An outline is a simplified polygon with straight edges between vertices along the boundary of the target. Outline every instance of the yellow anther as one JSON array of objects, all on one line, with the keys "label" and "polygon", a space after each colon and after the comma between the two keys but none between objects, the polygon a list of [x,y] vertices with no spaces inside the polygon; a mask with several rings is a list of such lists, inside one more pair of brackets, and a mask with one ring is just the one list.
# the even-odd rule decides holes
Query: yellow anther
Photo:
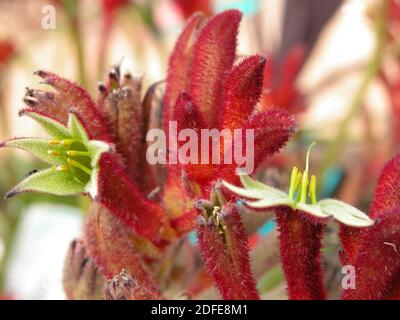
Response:
[{"label": "yellow anther", "polygon": [[300,172],[298,172],[295,183],[295,190],[297,190],[299,186],[302,179],[302,173]]},{"label": "yellow anther", "polygon": [[47,153],[52,156],[56,157],[60,156],[60,153],[58,151],[54,150],[48,150]]},{"label": "yellow anther", "polygon": [[293,196],[296,190],[295,184],[296,186],[296,181],[298,174],[298,169],[297,167],[293,167],[290,180],[289,192],[288,195],[289,199],[293,199]]},{"label": "yellow anther", "polygon": [[307,195],[307,189],[309,181],[308,180],[308,176],[307,171],[304,171],[301,181],[300,192],[300,202],[302,203],[306,203]]},{"label": "yellow anther", "polygon": [[80,141],[76,139],[62,139],[60,143],[65,146],[70,146],[72,143]]},{"label": "yellow anther", "polygon": [[50,140],[48,143],[51,145],[59,145],[61,141],[57,140]]},{"label": "yellow anther", "polygon": [[56,167],[56,170],[59,171],[67,171],[69,170],[69,166],[65,165],[60,165]]},{"label": "yellow anther", "polygon": [[92,170],[86,167],[77,161],[74,160],[68,157],[67,161],[70,166],[77,168],[89,175],[91,175],[92,171]]}]

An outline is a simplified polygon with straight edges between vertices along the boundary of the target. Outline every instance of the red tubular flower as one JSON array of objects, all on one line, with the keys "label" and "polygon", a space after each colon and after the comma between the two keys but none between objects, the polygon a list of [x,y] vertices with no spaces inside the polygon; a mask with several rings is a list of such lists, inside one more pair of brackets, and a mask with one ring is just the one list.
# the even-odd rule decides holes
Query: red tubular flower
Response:
[{"label": "red tubular flower", "polygon": [[[232,130],[242,127],[246,129],[255,129],[255,168],[284,145],[295,130],[296,125],[295,120],[284,111],[269,110],[265,112],[257,112],[257,106],[262,92],[263,70],[267,60],[263,56],[256,55],[246,58],[235,66],[237,36],[241,15],[237,10],[230,10],[217,15],[207,20],[200,13],[192,16],[178,40],[170,57],[164,101],[163,126],[167,133],[170,120],[177,121],[178,129],[192,128],[196,130],[205,129]],[[190,225],[190,218],[196,216],[189,211],[193,210],[188,202],[197,197],[208,197],[213,181],[222,178],[234,182],[238,180],[235,171],[237,164],[213,164],[168,165],[168,177],[163,189],[163,197],[166,201],[166,210],[175,218],[174,225],[185,226],[185,231]],[[208,153],[210,159],[213,154],[220,153],[222,158],[225,149],[231,147],[231,142],[223,140],[219,150],[214,150],[211,145]],[[180,194],[182,199],[170,201],[172,195]],[[185,184],[190,187],[192,196],[188,195],[187,190],[183,190]],[[183,184],[179,183],[183,178],[187,182]],[[192,219],[192,228],[196,220]],[[178,217],[184,213],[184,217]],[[183,169],[183,174],[179,171]]]},{"label": "red tubular flower", "polygon": [[292,113],[300,113],[305,107],[303,99],[298,90],[295,81],[304,61],[306,51],[304,47],[300,46],[295,46],[284,59],[280,70],[277,73],[276,66],[276,62],[272,59],[266,66],[264,72],[263,94],[261,98],[262,104],[262,109],[266,110],[272,107],[276,107],[283,108]]},{"label": "red tubular flower", "polygon": [[[215,16],[207,21],[199,14],[195,15],[189,20],[185,29],[177,42],[169,62],[166,90],[164,101],[164,129],[168,132],[169,120],[175,120],[179,130],[190,128],[197,130],[205,128],[231,131],[238,128],[255,129],[255,169],[269,156],[278,151],[288,140],[296,126],[295,120],[282,110],[269,110],[265,112],[258,112],[256,107],[262,93],[263,71],[266,61],[264,57],[257,55],[246,58],[238,64],[234,65],[238,29],[241,18],[239,11],[231,10]],[[258,297],[249,267],[247,241],[242,229],[240,219],[236,213],[236,209],[228,209],[234,213],[224,216],[226,239],[220,234],[218,229],[208,217],[205,223],[199,225],[198,230],[200,249],[208,271],[215,281],[223,297],[227,299],[254,299]],[[171,223],[182,232],[194,228],[196,215],[187,203],[195,197],[208,196],[213,181],[222,178],[232,182],[238,181],[235,172],[236,164],[186,164],[177,166],[183,169],[183,174],[169,165],[168,177],[163,193],[163,199],[170,199],[166,206],[168,212],[180,212]],[[225,149],[231,147],[232,141],[224,140],[217,151],[210,146],[209,157],[216,153],[222,155]],[[234,276],[227,265],[235,264]],[[183,185],[175,180],[185,179]],[[235,226],[230,222],[235,220]]]},{"label": "red tubular flower", "polygon": [[223,298],[231,300],[238,300],[249,299],[254,300],[259,298],[250,267],[247,239],[237,206],[231,203],[225,204],[219,198],[212,201],[203,201],[199,203],[199,210],[201,218],[198,224],[198,238],[202,257],[208,272],[213,278]]},{"label": "red tubular flower", "polygon": [[15,52],[15,48],[14,44],[10,41],[6,40],[2,40],[1,42],[0,40],[0,67],[1,67],[7,63],[14,54]]},{"label": "red tubular flower", "polygon": [[[265,58],[257,55],[245,59],[237,65],[233,65],[236,55],[236,41],[241,15],[237,10],[230,10],[214,16],[200,29],[204,20],[201,15],[196,15],[191,18],[181,36],[178,40],[170,59],[164,103],[165,107],[164,126],[166,130],[170,120],[177,120],[179,128],[189,124],[196,125],[198,129],[203,128],[203,121],[205,128],[222,130],[239,128],[242,124],[249,129],[255,129],[255,134],[260,145],[262,140],[270,142],[256,147],[257,153],[262,146],[266,148],[259,152],[256,161],[256,166],[283,146],[294,131],[295,121],[283,111],[279,113],[257,113],[256,107],[262,91],[262,71],[266,62]],[[235,165],[227,167],[223,165],[202,164],[183,166],[189,179],[198,184],[207,193],[212,182],[221,177],[232,180],[234,175]],[[185,111],[192,112],[192,110],[182,109],[177,103],[178,95],[185,91],[197,113],[185,115]],[[249,117],[254,117],[266,126],[276,122],[281,125],[263,127],[257,127],[251,120],[245,121]],[[229,147],[229,143],[224,142],[219,150],[209,150],[209,154],[221,153]],[[200,123],[193,119],[194,116],[199,119]]]},{"label": "red tubular flower", "polygon": [[174,3],[178,6],[182,13],[185,19],[189,18],[191,15],[197,12],[201,12],[207,16],[211,16],[212,14],[211,4],[210,0],[193,0],[189,1],[185,0],[173,0]]},{"label": "red tubular flower", "polygon": [[[385,166],[379,179],[371,206],[371,216],[379,221],[372,227],[364,230],[363,232],[354,234],[342,240],[345,256],[352,258],[345,260],[345,263],[354,265],[356,273],[356,289],[346,289],[343,296],[344,299],[389,299],[399,297],[400,265],[400,259],[397,251],[400,246],[400,195],[398,181],[400,174],[400,155],[397,155]],[[352,239],[358,245],[350,247],[348,246]]]}]

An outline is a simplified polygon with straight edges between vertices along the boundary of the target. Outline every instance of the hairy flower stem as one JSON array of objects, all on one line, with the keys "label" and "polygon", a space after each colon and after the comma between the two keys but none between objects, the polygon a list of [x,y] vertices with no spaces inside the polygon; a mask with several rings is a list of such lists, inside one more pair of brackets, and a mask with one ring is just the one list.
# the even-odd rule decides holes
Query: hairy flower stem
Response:
[{"label": "hairy flower stem", "polygon": [[323,282],[322,271],[320,260],[321,239],[323,232],[323,226],[319,224],[315,224],[306,219],[300,212],[282,208],[276,214],[280,237],[280,254],[282,266],[286,280],[289,299],[298,300],[321,300],[326,298]]},{"label": "hairy flower stem", "polygon": [[319,176],[323,179],[325,179],[325,173],[329,166],[335,162],[337,157],[341,154],[340,151],[347,136],[348,128],[354,118],[359,112],[362,107],[364,99],[370,85],[377,75],[380,69],[386,42],[386,36],[388,4],[388,0],[384,0],[381,6],[377,12],[374,28],[376,37],[376,46],[371,59],[366,67],[364,75],[359,87],[356,91],[348,108],[349,112],[340,125],[336,136],[329,146],[321,163],[319,171]]}]

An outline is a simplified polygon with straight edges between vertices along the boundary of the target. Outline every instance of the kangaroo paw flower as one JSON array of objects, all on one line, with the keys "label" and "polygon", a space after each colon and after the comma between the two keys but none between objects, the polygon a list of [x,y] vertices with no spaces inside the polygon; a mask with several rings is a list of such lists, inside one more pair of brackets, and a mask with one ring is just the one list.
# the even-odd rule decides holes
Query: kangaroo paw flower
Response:
[{"label": "kangaroo paw flower", "polygon": [[240,188],[225,181],[222,182],[225,187],[236,195],[253,200],[244,202],[248,207],[253,209],[264,210],[273,209],[279,207],[286,207],[290,209],[304,212],[310,219],[320,219],[324,220],[329,217],[332,217],[343,224],[356,227],[367,227],[373,225],[374,221],[358,209],[336,199],[325,199],[317,202],[316,189],[316,177],[314,174],[309,179],[309,157],[312,144],[307,152],[306,167],[303,173],[299,172],[298,167],[294,167],[291,174],[289,192],[287,193],[254,180],[246,175],[241,175],[240,179],[244,188]]},{"label": "kangaroo paw flower", "polygon": [[325,299],[325,293],[323,285],[320,258],[321,240],[323,233],[323,227],[329,217],[333,217],[342,224],[358,228],[372,226],[374,221],[357,209],[340,201],[333,199],[317,200],[316,189],[316,178],[314,174],[309,179],[309,157],[313,143],[309,148],[307,153],[305,170],[301,173],[297,167],[293,168],[290,180],[289,192],[287,193],[264,184],[245,175],[240,176],[241,181],[244,188],[240,188],[225,181],[222,182],[225,187],[233,193],[240,197],[247,199],[244,204],[251,209],[267,211],[272,209],[276,213],[280,236],[280,250],[281,260],[287,284],[290,299]]}]

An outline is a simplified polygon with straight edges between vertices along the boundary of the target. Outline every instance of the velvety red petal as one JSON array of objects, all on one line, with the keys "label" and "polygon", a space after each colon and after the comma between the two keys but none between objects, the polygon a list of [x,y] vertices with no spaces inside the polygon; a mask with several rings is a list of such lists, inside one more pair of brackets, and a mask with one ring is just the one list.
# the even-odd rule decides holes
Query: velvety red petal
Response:
[{"label": "velvety red petal", "polygon": [[224,106],[221,113],[220,127],[232,129],[241,128],[244,122],[253,112],[262,92],[263,71],[266,61],[265,57],[259,55],[255,55],[247,58],[242,61],[231,70],[228,75],[224,85]]},{"label": "velvety red petal", "polygon": [[166,91],[164,99],[163,118],[164,124],[164,128],[168,133],[168,122],[172,115],[178,95],[182,92],[187,90],[191,80],[191,75],[190,71],[193,63],[193,46],[200,28],[203,24],[205,19],[203,15],[199,13],[192,16],[188,21],[184,29],[178,39],[169,60],[167,77],[166,82]]},{"label": "velvety red petal", "polygon": [[[290,115],[283,110],[276,109],[272,109],[267,111],[254,114],[246,121],[243,127],[245,129],[254,129],[254,167],[257,168],[264,161],[285,146],[289,139],[296,132],[297,123],[293,116]],[[242,145],[245,146],[245,140]],[[243,133],[243,138],[246,136]]]},{"label": "velvety red petal", "polygon": [[400,154],[389,161],[384,167],[378,180],[377,186],[374,193],[374,197],[371,206],[370,214],[371,218],[375,218],[381,211],[397,207],[400,203]]},{"label": "velvety red petal", "polygon": [[165,211],[161,206],[154,202],[147,199],[136,186],[132,183],[131,179],[127,176],[119,159],[118,155],[111,153],[106,153],[101,156],[99,163],[98,192],[97,200],[114,214],[122,221],[129,226],[132,227],[134,232],[143,237],[152,241],[156,244],[161,245],[172,238],[174,234],[173,230],[170,228]]},{"label": "velvety red petal", "polygon": [[223,104],[223,84],[227,76],[228,72],[232,67],[236,56],[237,35],[242,14],[236,10],[229,10],[221,13],[211,18],[201,31],[195,44],[192,71],[192,80],[190,84],[190,89],[188,92],[205,117],[209,127],[216,127],[218,119],[217,115]]},{"label": "velvety red petal", "polygon": [[[95,103],[85,89],[74,83],[49,72],[40,70],[34,73],[41,77],[45,83],[50,85],[57,90],[64,105],[67,106],[68,110],[74,109],[80,117],[85,127],[88,128],[88,135],[90,138],[107,142],[112,142],[111,134],[104,114],[98,110]],[[53,110],[52,114],[56,114],[60,110]],[[66,123],[67,119],[65,117],[64,122]]]},{"label": "velvety red petal", "polygon": [[375,216],[380,220],[371,227],[365,230],[363,236],[358,255],[354,262],[356,287],[355,289],[348,289],[344,291],[343,298],[347,300],[370,299],[372,300],[388,298],[394,292],[396,283],[400,280],[400,256],[398,251],[400,247],[400,206],[396,208],[381,212]]}]

